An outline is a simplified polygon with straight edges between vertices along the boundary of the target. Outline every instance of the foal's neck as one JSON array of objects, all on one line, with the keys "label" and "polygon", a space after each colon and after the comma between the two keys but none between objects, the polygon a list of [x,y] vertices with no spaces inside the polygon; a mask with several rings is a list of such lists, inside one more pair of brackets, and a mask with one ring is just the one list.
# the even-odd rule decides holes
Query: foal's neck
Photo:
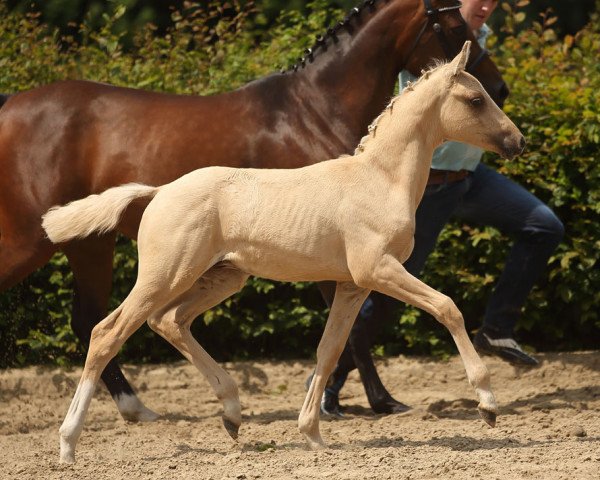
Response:
[{"label": "foal's neck", "polygon": [[372,131],[365,141],[362,156],[371,168],[376,168],[385,173],[392,183],[407,194],[415,209],[422,196],[430,170],[433,151],[443,140],[439,118],[440,102],[440,81],[424,81],[413,91],[406,91],[396,97],[372,127]]}]

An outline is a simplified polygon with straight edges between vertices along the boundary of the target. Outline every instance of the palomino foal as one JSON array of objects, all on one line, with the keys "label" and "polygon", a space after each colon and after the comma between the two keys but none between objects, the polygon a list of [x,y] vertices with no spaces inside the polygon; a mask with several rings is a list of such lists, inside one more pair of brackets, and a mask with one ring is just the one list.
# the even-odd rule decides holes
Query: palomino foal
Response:
[{"label": "palomino foal", "polygon": [[203,373],[223,405],[225,429],[235,438],[242,420],[236,383],[202,348],[190,334],[190,324],[200,314],[241,289],[250,274],[282,281],[307,281],[336,280],[336,296],[317,353],[316,371],[299,417],[299,428],[314,449],[324,444],[319,431],[319,402],[327,380],[342,350],[359,309],[370,290],[376,290],[426,310],[450,330],[461,356],[469,379],[480,401],[478,408],[485,422],[494,426],[497,409],[487,370],[471,344],[461,314],[452,301],[407,273],[402,264],[412,251],[415,211],[425,188],[434,148],[446,138],[466,142],[512,157],[522,151],[525,142],[520,132],[487,95],[481,84],[464,70],[470,47],[468,41],[452,63],[435,68],[391,103],[370,128],[354,156],[336,159],[293,170],[268,170],[213,167],[197,170],[159,188],[130,184],[53,209],[44,216],[43,226],[53,243],[113,229],[127,205],[137,198],[152,198],[142,218],[138,239],[139,269],[136,285],[122,304],[94,328],[82,377],[60,431],[61,461],[73,463],[75,448],[94,389],[107,362],[113,358],[126,339],[145,322],[175,346]]}]

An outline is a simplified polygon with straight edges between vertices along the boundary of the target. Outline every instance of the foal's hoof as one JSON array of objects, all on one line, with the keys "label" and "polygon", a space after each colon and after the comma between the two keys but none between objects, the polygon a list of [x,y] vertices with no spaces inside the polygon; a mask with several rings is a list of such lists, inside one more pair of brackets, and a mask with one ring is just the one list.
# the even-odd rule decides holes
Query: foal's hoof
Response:
[{"label": "foal's hoof", "polygon": [[74,454],[63,454],[61,451],[60,458],[60,463],[62,464],[66,464],[71,465],[75,463],[75,458]]},{"label": "foal's hoof", "polygon": [[480,415],[485,422],[491,427],[495,427],[496,425],[496,420],[497,416],[496,412],[491,411],[483,408],[478,408]]},{"label": "foal's hoof", "polygon": [[226,430],[231,437],[232,439],[237,440],[238,436],[239,430],[240,425],[235,423],[229,419],[225,417],[223,417],[223,423]]},{"label": "foal's hoof", "polygon": [[75,464],[75,446],[69,442],[61,436],[60,439],[60,464]]},{"label": "foal's hoof", "polygon": [[310,435],[306,435],[307,434],[304,435],[310,449],[315,451],[320,450],[327,448],[327,446],[320,435],[321,434]]}]

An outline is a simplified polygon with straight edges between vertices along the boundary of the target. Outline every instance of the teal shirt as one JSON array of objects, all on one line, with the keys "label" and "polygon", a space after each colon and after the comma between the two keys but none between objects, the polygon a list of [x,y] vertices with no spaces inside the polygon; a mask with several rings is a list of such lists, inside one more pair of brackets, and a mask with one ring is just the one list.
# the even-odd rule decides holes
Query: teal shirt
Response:
[{"label": "teal shirt", "polygon": [[[483,154],[484,150],[474,146],[458,142],[448,141],[439,146],[433,153],[432,164],[433,169],[457,171],[464,170],[474,171],[480,161]],[[490,28],[484,24],[479,31],[477,35],[477,41],[482,48],[485,48],[486,41],[492,32]],[[401,91],[409,81],[414,82],[417,78],[408,72],[408,71],[404,70],[399,75],[400,87]]]}]

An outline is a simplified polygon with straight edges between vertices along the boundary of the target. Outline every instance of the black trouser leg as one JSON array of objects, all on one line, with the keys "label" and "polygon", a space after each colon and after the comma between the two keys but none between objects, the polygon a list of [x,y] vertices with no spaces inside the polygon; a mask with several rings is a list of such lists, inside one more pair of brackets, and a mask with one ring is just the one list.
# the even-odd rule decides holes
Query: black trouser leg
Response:
[{"label": "black trouser leg", "polygon": [[[369,319],[360,313],[351,331],[349,339],[335,369],[330,378],[328,384],[335,389],[338,395],[349,372],[357,367],[371,408],[377,413],[397,413],[406,411],[409,407],[394,399],[382,383],[375,366],[370,351],[375,335],[384,319],[390,315],[390,298],[375,292],[369,295],[374,307]],[[330,282],[322,282],[318,284],[325,300],[330,307],[332,303],[336,285]]]}]

